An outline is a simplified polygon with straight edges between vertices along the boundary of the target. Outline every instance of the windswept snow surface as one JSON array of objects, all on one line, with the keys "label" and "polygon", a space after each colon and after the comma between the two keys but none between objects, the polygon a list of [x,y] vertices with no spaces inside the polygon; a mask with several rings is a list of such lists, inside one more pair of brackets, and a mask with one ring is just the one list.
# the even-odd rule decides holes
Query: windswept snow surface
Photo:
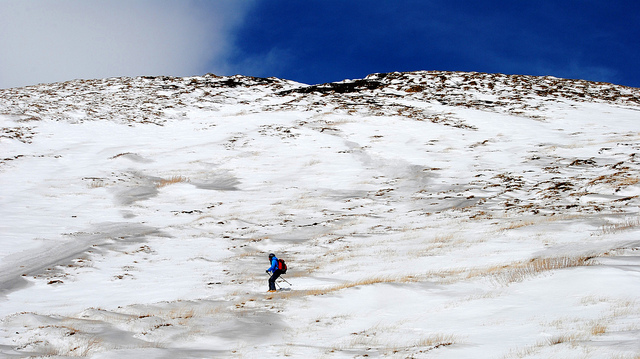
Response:
[{"label": "windswept snow surface", "polygon": [[[373,74],[364,79],[312,86],[271,78],[201,76],[189,78],[148,77],[77,81],[0,91],[0,354],[6,358],[75,356],[97,358],[321,357],[538,358],[637,358],[640,354],[640,157],[640,89],[556,78],[439,72]],[[266,293],[269,252],[287,260],[290,269],[279,293]]]}]

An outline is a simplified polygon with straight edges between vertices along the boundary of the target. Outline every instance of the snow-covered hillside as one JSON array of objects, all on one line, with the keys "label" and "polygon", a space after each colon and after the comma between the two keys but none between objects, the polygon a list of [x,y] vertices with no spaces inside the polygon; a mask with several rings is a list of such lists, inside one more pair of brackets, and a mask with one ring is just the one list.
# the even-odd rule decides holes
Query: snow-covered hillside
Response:
[{"label": "snow-covered hillside", "polygon": [[[546,358],[638,358],[640,354],[640,157],[640,89],[558,78],[439,72],[372,74],[364,79],[312,86],[274,78],[200,76],[187,78],[149,77],[80,81],[0,90],[0,350],[3,357],[180,358],[251,357]],[[270,251],[287,260],[290,269],[279,293],[266,293]]]}]

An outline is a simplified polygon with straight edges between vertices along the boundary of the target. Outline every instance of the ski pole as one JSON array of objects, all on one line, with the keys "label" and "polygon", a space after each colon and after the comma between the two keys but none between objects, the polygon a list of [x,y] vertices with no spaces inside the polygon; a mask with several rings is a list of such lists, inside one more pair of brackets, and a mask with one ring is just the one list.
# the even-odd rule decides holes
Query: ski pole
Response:
[{"label": "ski pole", "polygon": [[285,282],[291,286],[292,284],[282,277],[279,277],[279,279],[281,279]]}]

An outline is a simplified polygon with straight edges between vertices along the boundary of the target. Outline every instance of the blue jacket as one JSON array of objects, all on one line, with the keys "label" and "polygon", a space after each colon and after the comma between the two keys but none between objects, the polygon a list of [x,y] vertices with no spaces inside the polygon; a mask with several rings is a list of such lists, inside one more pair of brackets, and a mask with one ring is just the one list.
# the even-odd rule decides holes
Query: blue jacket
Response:
[{"label": "blue jacket", "polygon": [[278,258],[274,256],[271,261],[271,267],[266,271],[272,272],[272,273],[276,271],[279,267],[278,262]]}]

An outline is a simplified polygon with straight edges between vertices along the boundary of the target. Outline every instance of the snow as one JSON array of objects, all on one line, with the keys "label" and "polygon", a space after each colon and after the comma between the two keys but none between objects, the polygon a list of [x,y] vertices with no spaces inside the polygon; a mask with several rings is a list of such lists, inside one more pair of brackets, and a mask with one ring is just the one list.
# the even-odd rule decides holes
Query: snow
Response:
[{"label": "snow", "polygon": [[[341,358],[363,356],[457,358],[635,358],[640,354],[639,163],[636,157],[640,144],[640,90],[574,80],[467,73],[416,72],[374,75],[317,88],[283,80],[240,77],[130,78],[69,82],[0,91],[0,353],[6,357],[168,358],[288,356]],[[287,260],[290,269],[279,293],[266,293],[269,252]],[[366,88],[341,87],[359,81],[377,81]]]}]

